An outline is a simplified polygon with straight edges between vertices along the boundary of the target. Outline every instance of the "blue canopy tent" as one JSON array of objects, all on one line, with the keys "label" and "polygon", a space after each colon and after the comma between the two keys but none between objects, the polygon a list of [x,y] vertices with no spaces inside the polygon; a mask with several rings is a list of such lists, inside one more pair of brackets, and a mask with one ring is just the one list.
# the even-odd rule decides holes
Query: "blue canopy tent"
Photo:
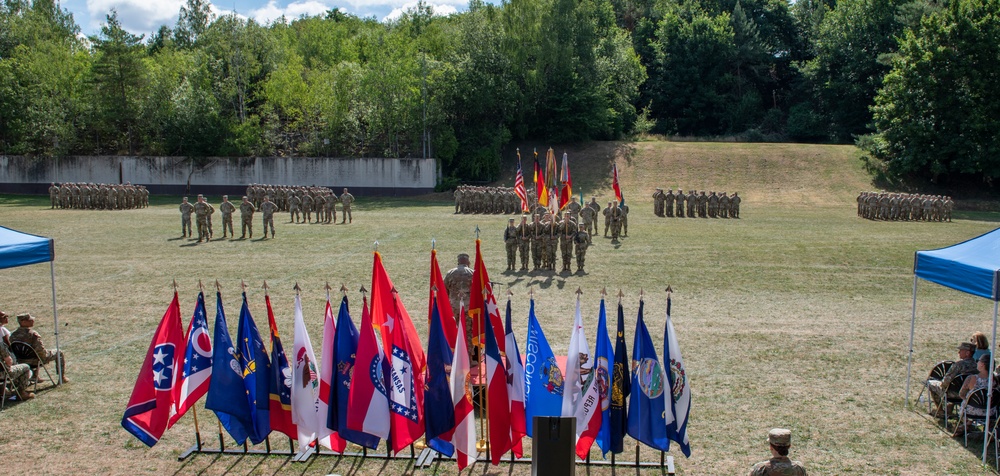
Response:
[{"label": "blue canopy tent", "polygon": [[[55,329],[54,333],[57,349],[59,346],[59,331],[56,302],[54,263],[54,244],[52,239],[21,232],[0,226],[0,269],[3,269],[45,262],[49,262],[52,287],[52,297],[53,315],[55,323]],[[57,385],[62,381],[61,373],[57,381]],[[57,365],[57,372],[61,371]]]},{"label": "blue canopy tent", "polygon": [[[1000,303],[1000,228],[980,236],[942,249],[915,252],[914,268],[913,299],[911,321],[911,329],[907,370],[906,401],[909,406],[910,384],[916,311],[917,283],[919,278],[974,295],[990,299],[994,302],[992,342],[996,342],[998,307]],[[991,369],[995,364],[995,352],[991,352]],[[989,388],[993,388],[993,372],[990,372]],[[992,391],[987,400],[988,409],[992,404]],[[983,462],[985,463],[987,445],[984,445]],[[989,428],[989,415],[987,411],[986,427]]]}]

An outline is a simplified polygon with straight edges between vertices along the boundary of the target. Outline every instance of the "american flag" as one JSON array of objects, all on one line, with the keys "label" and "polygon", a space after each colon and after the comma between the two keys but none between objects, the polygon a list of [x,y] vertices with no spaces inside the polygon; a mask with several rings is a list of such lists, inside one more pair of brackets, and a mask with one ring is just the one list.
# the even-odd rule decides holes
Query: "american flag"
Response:
[{"label": "american flag", "polygon": [[528,211],[527,193],[525,188],[523,175],[522,171],[520,154],[518,150],[517,154],[518,158],[514,189],[516,195],[520,198],[522,211]]}]

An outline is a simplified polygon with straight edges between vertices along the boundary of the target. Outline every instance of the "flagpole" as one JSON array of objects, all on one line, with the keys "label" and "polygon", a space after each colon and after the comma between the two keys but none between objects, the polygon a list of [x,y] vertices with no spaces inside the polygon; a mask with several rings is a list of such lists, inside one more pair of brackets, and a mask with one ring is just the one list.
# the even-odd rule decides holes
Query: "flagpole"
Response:
[{"label": "flagpole", "polygon": [[[196,438],[196,449],[200,452],[202,448],[202,444],[200,435],[199,424],[196,409],[194,405],[191,407],[194,423]],[[201,280],[199,279],[198,285],[201,294],[203,295],[204,291],[203,285]],[[177,288],[176,280],[174,280],[173,285],[176,294]]]},{"label": "flagpole", "polygon": [[[217,419],[218,430],[218,434],[220,446],[220,452],[225,453],[225,448],[223,432],[223,428],[221,424],[221,421]],[[215,281],[215,286],[220,297],[221,297],[221,286],[217,278]],[[201,282],[199,279],[199,286],[202,287]]]},{"label": "flagpole", "polygon": [[[635,463],[637,468],[639,466],[640,458],[640,446],[638,441],[636,441],[636,447],[635,445],[636,452]],[[644,301],[644,292],[642,288],[640,288],[639,296],[640,304],[640,310]]]},{"label": "flagpole", "polygon": [[[265,438],[265,450],[267,454],[271,454],[272,449],[269,438],[269,434]],[[265,298],[269,300],[269,287],[264,279],[262,287],[265,293]],[[271,350],[273,351],[274,344],[273,343],[273,337],[272,339],[271,346]],[[243,284],[244,294],[246,290],[245,283],[240,282]],[[270,378],[270,376],[267,377]]]}]

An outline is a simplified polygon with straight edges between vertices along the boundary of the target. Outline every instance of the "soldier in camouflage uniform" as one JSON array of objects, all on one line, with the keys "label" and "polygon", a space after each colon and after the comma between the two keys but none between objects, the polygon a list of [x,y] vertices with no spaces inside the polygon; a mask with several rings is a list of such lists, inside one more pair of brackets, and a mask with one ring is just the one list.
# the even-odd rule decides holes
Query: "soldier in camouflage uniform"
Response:
[{"label": "soldier in camouflage uniform", "polygon": [[275,231],[274,227],[273,214],[277,211],[277,207],[274,203],[270,201],[269,196],[265,195],[260,208],[263,218],[263,229],[264,233],[263,238],[267,239],[267,232],[270,227],[271,237],[275,239]]},{"label": "soldier in camouflage uniform", "polygon": [[628,236],[628,222],[629,206],[623,201],[619,207],[621,211],[621,222],[623,233],[624,238]]},{"label": "soldier in camouflage uniform", "polygon": [[584,225],[588,232],[593,228],[593,222],[596,220],[597,214],[589,205],[582,207],[580,214],[580,223]]},{"label": "soldier in camouflage uniform", "polygon": [[48,190],[49,192],[51,205],[51,209],[55,209],[58,204],[59,191],[59,187],[53,182],[52,182]]},{"label": "soldier in camouflage uniform", "polygon": [[591,244],[591,237],[584,224],[579,224],[577,232],[574,237],[574,241],[576,256],[577,268],[576,272],[579,274],[585,273],[584,268],[587,249]]},{"label": "soldier in camouflage uniform", "polygon": [[301,207],[303,219],[303,223],[310,223],[313,207],[314,200],[307,190],[303,195],[301,199]]},{"label": "soldier in camouflage uniform", "polygon": [[520,270],[523,271],[528,271],[529,256],[529,252],[531,241],[531,226],[527,222],[527,217],[523,215],[521,223],[517,228],[518,244],[521,265]]},{"label": "soldier in camouflage uniform", "polygon": [[666,217],[674,217],[674,207],[675,197],[672,189],[668,189],[668,190],[664,195],[664,209]]},{"label": "soldier in camouflage uniform", "polygon": [[203,195],[199,194],[197,197],[197,201],[194,207],[195,214],[197,223],[196,223],[198,234],[198,242],[207,241],[209,236],[207,223],[209,210],[208,204],[205,201]]},{"label": "soldier in camouflage uniform", "polygon": [[768,441],[772,455],[771,459],[755,464],[747,476],[806,476],[806,471],[801,462],[797,461],[792,461],[788,457],[791,435],[791,430],[776,428],[769,431]]},{"label": "soldier in camouflage uniform", "polygon": [[245,239],[247,237],[247,233],[249,230],[249,236],[252,240],[252,219],[255,212],[256,208],[247,196],[243,196],[240,208],[241,213],[242,233],[241,239]]},{"label": "soldier in camouflage uniform", "polygon": [[730,208],[731,204],[730,197],[727,196],[727,192],[723,191],[719,199],[719,218],[729,218]]},{"label": "soldier in camouflage uniform", "polygon": [[300,208],[301,200],[294,191],[290,191],[289,194],[288,203],[291,223],[298,223],[300,218]]},{"label": "soldier in camouflage uniform", "polygon": [[601,215],[602,209],[597,201],[596,197],[592,197],[592,201],[586,205],[594,211],[592,223],[593,230],[592,235],[596,235],[599,230],[599,218]]},{"label": "soldier in camouflage uniform", "polygon": [[608,237],[609,230],[611,227],[612,203],[613,202],[609,202],[607,207],[602,212],[604,216],[604,237]]},{"label": "soldier in camouflage uniform", "polygon": [[467,313],[464,317],[461,313],[462,309],[468,309],[472,283],[473,271],[470,267],[470,260],[468,254],[463,253],[458,255],[457,260],[457,266],[446,273],[443,279],[444,283],[454,315],[456,319],[465,318],[467,335],[465,337],[468,343],[470,339],[469,331],[472,327],[469,322]]},{"label": "soldier in camouflage uniform", "polygon": [[656,188],[652,195],[653,201],[653,207],[654,215],[658,217],[664,217],[664,194],[661,188]]},{"label": "soldier in camouflage uniform", "polygon": [[691,190],[688,195],[686,199],[687,207],[687,218],[695,218],[697,211],[699,202],[698,201],[698,196],[695,190]]},{"label": "soldier in camouflage uniform", "polygon": [[708,198],[705,191],[701,191],[699,196],[697,198],[697,211],[698,217],[703,218],[707,218],[707,210]]},{"label": "soldier in camouflage uniform", "polygon": [[719,214],[719,208],[720,204],[719,197],[716,195],[715,191],[711,191],[707,199],[707,213],[708,217],[713,218],[717,218]]},{"label": "soldier in camouflage uniform", "polygon": [[570,216],[567,214],[563,216],[563,222],[560,228],[560,243],[562,259],[562,271],[572,272],[571,268],[573,253],[573,247],[576,235],[577,229],[576,223],[572,221]]},{"label": "soldier in camouflage uniform", "polygon": [[194,206],[188,202],[188,197],[183,197],[182,203],[179,208],[182,216],[182,237],[191,237],[192,232],[191,227],[191,215],[194,211]]},{"label": "soldier in camouflage uniform", "polygon": [[340,198],[343,207],[342,212],[342,219],[341,224],[344,224],[345,220],[349,223],[352,223],[352,215],[351,210],[352,204],[355,199],[352,194],[349,193],[347,188],[344,188]]},{"label": "soldier in camouflage uniform", "polygon": [[458,214],[461,213],[461,208],[463,197],[463,187],[459,185],[453,193],[455,208],[454,214]]},{"label": "soldier in camouflage uniform", "polygon": [[533,214],[533,223],[530,228],[531,232],[531,253],[533,268],[533,270],[538,270],[541,266],[544,247],[543,227],[540,221],[540,216],[537,214]]},{"label": "soldier in camouflage uniform", "polygon": [[682,189],[679,189],[677,193],[676,200],[676,217],[683,218],[685,215],[685,202],[687,201],[687,197],[684,193]]},{"label": "soldier in camouflage uniform", "polygon": [[556,265],[560,235],[558,223],[555,217],[550,217],[548,224],[548,228],[545,241],[545,250],[546,252],[544,261],[546,269],[554,271]]},{"label": "soldier in camouflage uniform", "polygon": [[622,211],[619,207],[617,201],[615,201],[609,204],[608,215],[608,219],[610,226],[612,243],[617,243],[621,232],[622,220]]},{"label": "soldier in camouflage uniform", "polygon": [[503,238],[505,246],[507,259],[507,271],[514,271],[516,263],[516,253],[518,246],[518,235],[516,226],[514,224],[514,218],[508,218],[508,225],[504,232]]},{"label": "soldier in camouflage uniform", "polygon": [[228,236],[234,238],[235,236],[233,229],[233,214],[236,209],[235,205],[228,200],[228,195],[223,195],[223,201],[220,205],[220,211],[222,215],[223,225],[223,238],[227,238],[227,228],[228,230]]}]

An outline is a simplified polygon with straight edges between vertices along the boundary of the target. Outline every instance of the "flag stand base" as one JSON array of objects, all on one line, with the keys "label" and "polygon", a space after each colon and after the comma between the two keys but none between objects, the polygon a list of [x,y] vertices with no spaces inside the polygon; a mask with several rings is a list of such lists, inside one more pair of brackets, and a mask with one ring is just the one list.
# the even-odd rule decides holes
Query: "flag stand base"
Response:
[{"label": "flag stand base", "polygon": [[[648,468],[664,468],[666,474],[671,476],[675,474],[674,460],[672,455],[664,455],[660,462],[644,461],[624,461],[620,460],[614,461],[590,460],[592,461],[577,459],[576,464],[583,466],[600,466],[623,467]],[[431,466],[436,460],[451,461],[455,461],[457,458],[445,456],[431,449],[427,449],[421,455],[415,464],[414,468],[426,468]],[[511,458],[502,461],[512,464],[532,464],[531,458]],[[487,455],[483,458],[477,457],[476,463],[484,463],[489,464],[489,456]]]}]

